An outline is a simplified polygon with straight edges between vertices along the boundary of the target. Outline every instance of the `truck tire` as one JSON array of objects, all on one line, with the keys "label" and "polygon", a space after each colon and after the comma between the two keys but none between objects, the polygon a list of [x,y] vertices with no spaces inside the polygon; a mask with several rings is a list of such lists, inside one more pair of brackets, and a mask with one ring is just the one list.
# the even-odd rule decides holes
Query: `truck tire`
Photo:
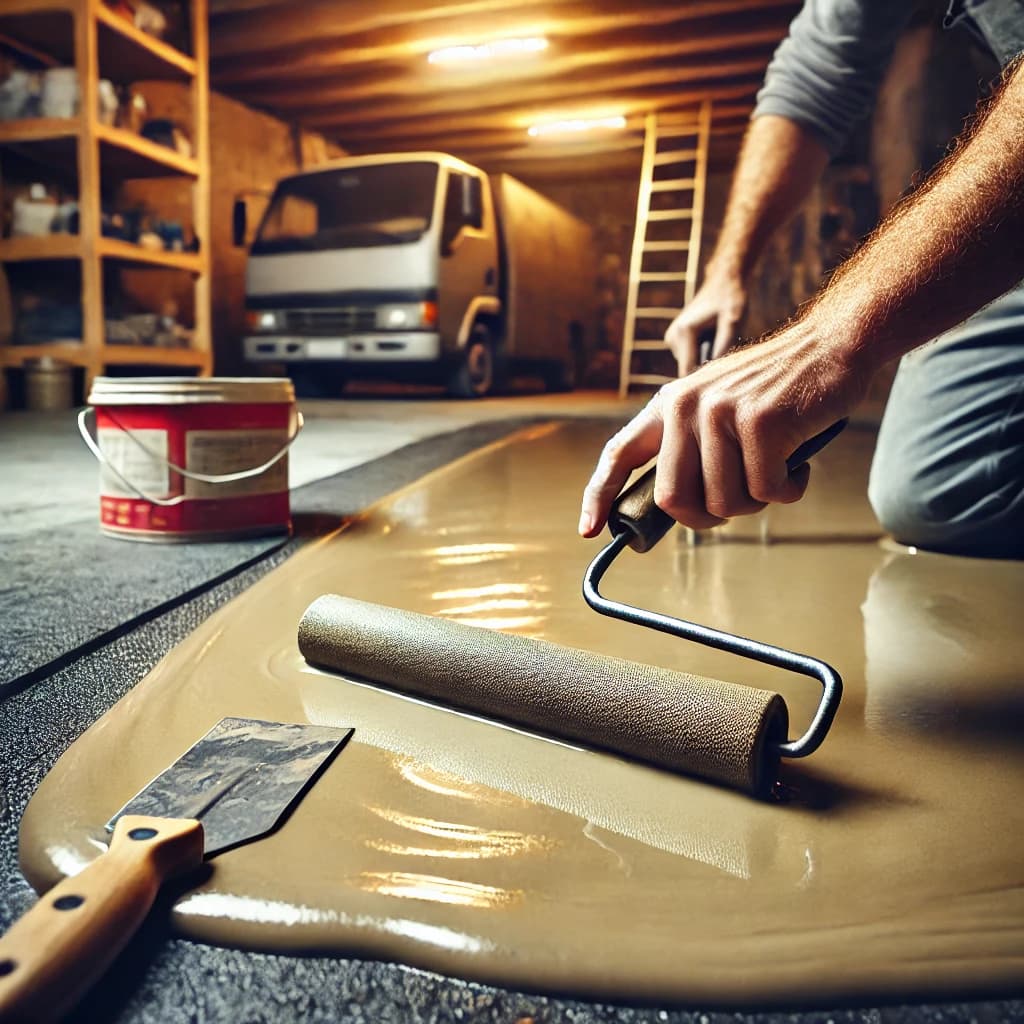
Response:
[{"label": "truck tire", "polygon": [[335,365],[311,362],[312,363],[292,363],[287,366],[288,373],[293,382],[297,398],[334,398],[340,396],[347,382],[347,374],[343,368]]},{"label": "truck tire", "polygon": [[497,374],[495,348],[489,331],[482,325],[475,325],[456,368],[449,379],[448,390],[455,397],[470,399],[485,397],[494,390]]}]

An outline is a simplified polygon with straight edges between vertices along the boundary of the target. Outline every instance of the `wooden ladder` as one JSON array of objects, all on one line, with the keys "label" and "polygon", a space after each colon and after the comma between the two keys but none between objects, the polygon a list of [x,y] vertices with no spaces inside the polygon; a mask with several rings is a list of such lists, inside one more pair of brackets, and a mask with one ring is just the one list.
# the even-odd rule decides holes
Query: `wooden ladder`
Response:
[{"label": "wooden ladder", "polygon": [[[704,210],[708,151],[711,123],[711,102],[706,99],[692,115],[647,115],[635,230],[631,256],[621,361],[619,395],[625,398],[631,385],[657,387],[672,380],[673,376],[633,372],[634,354],[646,351],[668,351],[663,332],[658,336],[637,337],[637,322],[663,321],[665,327],[693,297],[696,288]],[[645,257],[657,253],[685,253],[685,267],[671,270],[645,270]],[[667,222],[689,223],[689,232],[686,238],[648,239],[649,224]],[[677,305],[655,305],[641,301],[654,285],[664,291],[666,285],[674,285],[679,292]],[[667,197],[669,205],[665,206],[661,197]]]}]

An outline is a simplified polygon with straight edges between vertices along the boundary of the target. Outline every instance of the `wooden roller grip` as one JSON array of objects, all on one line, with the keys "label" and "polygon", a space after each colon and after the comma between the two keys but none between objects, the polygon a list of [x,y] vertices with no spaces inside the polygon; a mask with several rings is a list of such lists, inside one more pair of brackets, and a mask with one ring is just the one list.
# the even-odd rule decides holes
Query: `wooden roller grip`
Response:
[{"label": "wooden roller grip", "polygon": [[785,703],[777,693],[678,672],[328,594],[316,600],[304,613],[298,629],[299,649],[310,663],[452,707],[528,727],[538,732],[602,748],[673,771],[698,776],[754,794],[762,794],[775,781],[779,755],[776,747],[787,735],[788,715]]},{"label": "wooden roller grip", "polygon": [[608,525],[613,534],[629,533],[629,546],[638,553],[645,553],[655,546],[675,523],[674,519],[655,504],[654,494],[656,467],[651,467],[625,490],[616,500],[609,513]]}]

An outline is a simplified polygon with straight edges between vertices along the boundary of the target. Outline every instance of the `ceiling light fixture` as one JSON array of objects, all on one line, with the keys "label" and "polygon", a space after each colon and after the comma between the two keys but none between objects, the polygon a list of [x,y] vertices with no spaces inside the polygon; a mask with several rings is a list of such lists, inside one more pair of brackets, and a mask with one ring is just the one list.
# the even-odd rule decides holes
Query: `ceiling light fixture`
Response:
[{"label": "ceiling light fixture", "polygon": [[432,51],[428,56],[428,62],[436,64],[446,63],[453,64],[460,64],[497,58],[526,56],[545,50],[548,46],[548,40],[544,37],[501,39],[479,44],[452,46]]},{"label": "ceiling light fixture", "polygon": [[534,137],[545,135],[570,133],[586,131],[594,129],[618,129],[626,127],[626,118],[622,115],[605,117],[579,118],[534,124],[528,128],[528,134]]}]

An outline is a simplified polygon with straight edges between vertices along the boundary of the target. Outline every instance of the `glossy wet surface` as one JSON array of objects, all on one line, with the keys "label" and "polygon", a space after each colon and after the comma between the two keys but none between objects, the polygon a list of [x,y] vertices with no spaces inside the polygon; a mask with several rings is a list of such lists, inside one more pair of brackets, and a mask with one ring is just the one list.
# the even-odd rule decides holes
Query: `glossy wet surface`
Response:
[{"label": "glossy wet surface", "polygon": [[175,923],[186,935],[266,949],[316,949],[366,953],[503,984],[597,995],[729,1003],[819,1001],[890,994],[980,993],[1011,988],[1024,977],[1022,677],[1024,566],[910,553],[880,543],[863,494],[871,437],[850,430],[817,460],[812,491],[804,502],[734,526],[716,539],[690,548],[677,530],[648,556],[624,555],[605,581],[608,595],[819,655],[842,672],[847,690],[833,732],[814,758],[786,770],[786,803],[760,803],[737,793],[432,707],[306,667],[295,648],[296,625],[305,606],[323,592],[336,592],[714,677],[778,689],[788,700],[795,730],[815,706],[815,683],[597,616],[579,598],[579,579],[597,547],[574,537],[578,495],[607,430],[579,424],[538,428],[434,474],[344,532],[297,555],[208,621],[68,751],[34,797],[21,831],[24,867],[41,886],[91,859],[108,816],[224,715],[356,727],[355,737],[277,835],[217,857],[208,880],[178,902]]}]

